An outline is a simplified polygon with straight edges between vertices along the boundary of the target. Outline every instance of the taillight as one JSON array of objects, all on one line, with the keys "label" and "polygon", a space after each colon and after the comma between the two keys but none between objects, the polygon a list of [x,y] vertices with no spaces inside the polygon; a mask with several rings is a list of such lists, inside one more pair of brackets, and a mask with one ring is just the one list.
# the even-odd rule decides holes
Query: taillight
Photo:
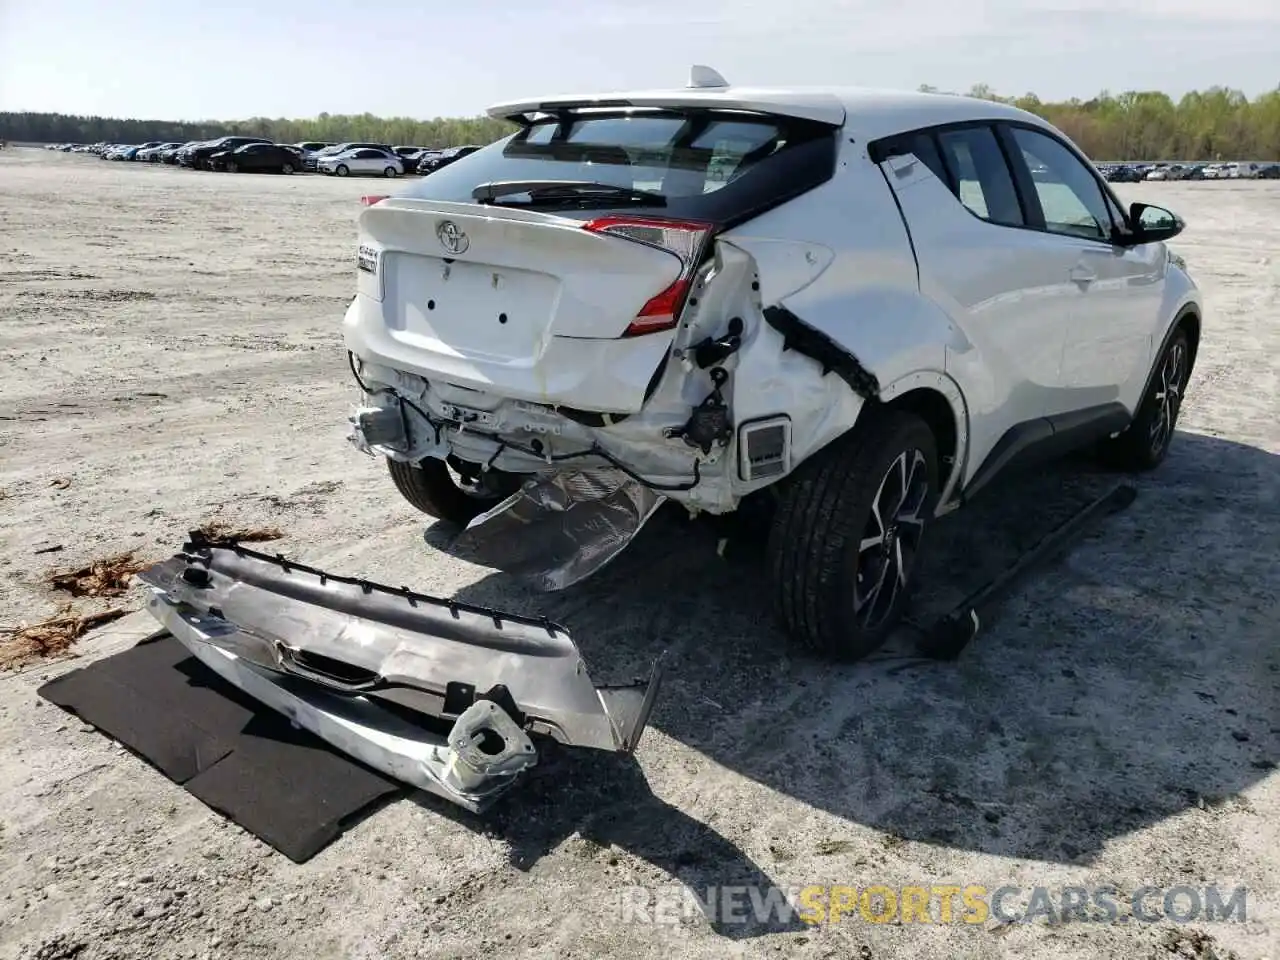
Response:
[{"label": "taillight", "polygon": [[364,206],[371,206],[381,201],[390,198],[386,195],[367,195],[360,198],[361,204]]},{"label": "taillight", "polygon": [[641,309],[622,336],[635,336],[669,329],[675,326],[686,299],[712,227],[707,223],[626,216],[607,216],[584,223],[584,230],[613,235],[666,250],[680,258],[682,265],[681,273],[669,287],[649,300]]}]

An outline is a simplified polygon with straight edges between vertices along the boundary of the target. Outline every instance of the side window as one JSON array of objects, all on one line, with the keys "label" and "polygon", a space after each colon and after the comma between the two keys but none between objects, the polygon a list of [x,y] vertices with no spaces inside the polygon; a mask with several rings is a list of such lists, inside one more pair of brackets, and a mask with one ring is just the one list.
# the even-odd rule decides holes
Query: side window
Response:
[{"label": "side window", "polygon": [[1095,240],[1109,240],[1112,232],[1112,212],[1097,179],[1075,154],[1053,137],[1026,128],[1014,127],[1011,132],[1032,174],[1035,189],[1044,213],[1046,230],[1053,233]]},{"label": "side window", "polygon": [[936,142],[931,134],[925,133],[921,133],[913,135],[908,144],[911,153],[927,167],[943,184],[949,185],[949,178]]},{"label": "side window", "polygon": [[943,159],[951,175],[951,185],[961,202],[978,217],[999,225],[1022,226],[1025,222],[1012,177],[996,136],[988,126],[939,131],[938,142]]}]

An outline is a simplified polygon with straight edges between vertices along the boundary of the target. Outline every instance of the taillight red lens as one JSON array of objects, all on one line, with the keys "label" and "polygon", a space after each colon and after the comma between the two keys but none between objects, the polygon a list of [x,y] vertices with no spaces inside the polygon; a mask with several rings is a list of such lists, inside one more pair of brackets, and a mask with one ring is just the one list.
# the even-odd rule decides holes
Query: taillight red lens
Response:
[{"label": "taillight red lens", "polygon": [[381,201],[390,198],[386,195],[367,195],[361,197],[361,204],[364,206],[371,206]]},{"label": "taillight red lens", "polygon": [[668,288],[652,298],[641,308],[622,336],[634,336],[670,329],[676,326],[712,227],[707,223],[644,217],[608,216],[592,220],[582,225],[589,231],[617,236],[665,250],[680,258],[682,266],[680,274]]}]

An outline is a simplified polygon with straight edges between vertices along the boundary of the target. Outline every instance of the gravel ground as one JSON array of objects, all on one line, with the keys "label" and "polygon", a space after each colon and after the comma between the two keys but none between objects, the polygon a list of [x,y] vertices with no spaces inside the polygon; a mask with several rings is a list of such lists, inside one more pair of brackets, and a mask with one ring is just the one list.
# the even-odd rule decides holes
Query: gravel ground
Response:
[{"label": "gravel ground", "polygon": [[[1280,426],[1280,186],[1258,182],[1122,186],[1125,197],[1168,204],[1191,223],[1176,244],[1206,291],[1210,316],[1171,460],[1139,482],[1139,499],[1017,595],[958,664],[920,664],[905,638],[868,663],[838,668],[798,655],[768,622],[759,558],[748,549],[719,559],[710,530],[659,517],[613,567],[568,593],[540,597],[436,551],[381,467],[343,442],[351,393],[337,326],[353,287],[353,222],[374,182],[203,174],[22,149],[0,153],[0,570],[0,626],[47,617],[61,606],[45,575],[128,549],[149,560],[171,554],[187,530],[209,520],[282,528],[277,550],[333,569],[555,617],[571,626],[597,681],[641,674],[666,649],[669,679],[635,759],[555,754],[484,819],[423,796],[399,801],[366,818],[308,864],[298,867],[221,818],[132,755],[35,696],[40,681],[121,646],[129,620],[80,642],[71,658],[0,675],[0,957],[646,957],[1189,958],[1280,957],[1280,609]],[[705,885],[932,884],[1048,886],[1056,903],[1063,886],[1247,886],[1245,922],[1142,922],[1122,914],[1110,923],[872,924],[855,914],[836,924],[648,922],[619,908],[629,886],[704,891]],[[942,522],[922,614],[953,599],[1115,479],[1077,462],[1004,482],[985,499]]]}]

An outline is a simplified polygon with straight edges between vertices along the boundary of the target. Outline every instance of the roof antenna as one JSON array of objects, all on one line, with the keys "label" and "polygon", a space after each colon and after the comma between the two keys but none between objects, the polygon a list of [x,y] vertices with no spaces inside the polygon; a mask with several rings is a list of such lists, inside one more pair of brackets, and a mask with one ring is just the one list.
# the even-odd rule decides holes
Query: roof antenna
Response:
[{"label": "roof antenna", "polygon": [[729,84],[722,75],[712,68],[705,65],[696,64],[691,67],[688,88],[727,88]]}]

